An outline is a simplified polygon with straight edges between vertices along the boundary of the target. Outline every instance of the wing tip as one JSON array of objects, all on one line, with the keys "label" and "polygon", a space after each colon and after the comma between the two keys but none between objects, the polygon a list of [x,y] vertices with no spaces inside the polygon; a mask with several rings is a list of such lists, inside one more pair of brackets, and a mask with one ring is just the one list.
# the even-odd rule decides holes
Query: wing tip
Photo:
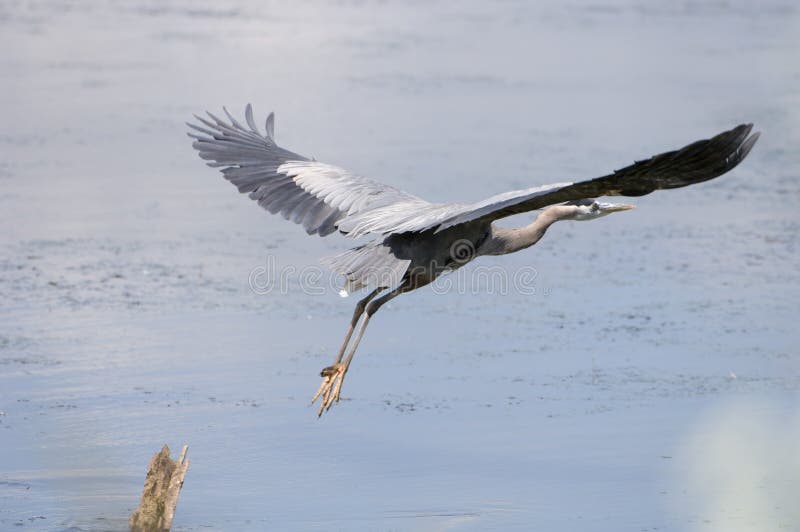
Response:
[{"label": "wing tip", "polygon": [[274,141],[274,125],[275,117],[274,112],[270,112],[266,119],[265,126],[266,130],[266,134],[269,139]]},{"label": "wing tip", "polygon": [[750,152],[756,143],[759,139],[761,135],[761,131],[757,131],[752,134],[740,145],[739,150],[739,161],[743,160]]}]

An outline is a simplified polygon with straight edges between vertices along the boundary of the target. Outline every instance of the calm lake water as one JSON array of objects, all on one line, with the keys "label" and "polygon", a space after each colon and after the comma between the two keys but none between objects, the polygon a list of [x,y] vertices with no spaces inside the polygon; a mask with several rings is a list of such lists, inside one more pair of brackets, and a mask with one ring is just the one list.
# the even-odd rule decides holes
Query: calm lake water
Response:
[{"label": "calm lake water", "polygon": [[[796,494],[800,475],[800,357],[797,315],[800,298],[800,12],[795,2],[495,2],[10,2],[0,6],[0,309],[0,530],[122,530],[140,497],[147,461],[166,441],[176,453],[187,442],[191,464],[176,514],[175,530],[509,531],[796,530],[800,525]],[[343,401],[319,421],[309,403],[321,369],[332,361],[354,304],[312,277],[318,260],[352,244],[341,237],[308,238],[301,228],[261,211],[197,158],[184,131],[191,114],[227,105],[237,115],[252,101],[260,120],[275,109],[277,141],[290,149],[383,180],[430,200],[476,200],[504,190],[595,176],[744,122],[754,122],[764,135],[743,165],[717,181],[635,199],[638,209],[589,223],[558,223],[538,246],[512,256],[481,260],[457,273],[449,290],[423,289],[395,300],[373,320],[345,384]],[[526,271],[525,291],[493,282],[471,284],[480,266],[509,276]],[[252,272],[276,272],[271,289],[252,290]],[[532,215],[520,215],[507,224],[527,224]]]}]

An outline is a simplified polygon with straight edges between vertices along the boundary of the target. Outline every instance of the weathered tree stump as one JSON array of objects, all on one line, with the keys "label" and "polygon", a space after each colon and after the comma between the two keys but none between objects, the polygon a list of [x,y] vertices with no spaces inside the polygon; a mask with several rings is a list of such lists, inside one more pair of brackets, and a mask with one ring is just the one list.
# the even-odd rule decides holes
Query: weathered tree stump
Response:
[{"label": "weathered tree stump", "polygon": [[140,504],[138,508],[129,518],[129,525],[132,532],[161,532],[170,530],[179,495],[189,463],[186,457],[188,445],[184,445],[177,461],[171,460],[169,447],[165,444],[159,453],[155,454],[150,461]]}]

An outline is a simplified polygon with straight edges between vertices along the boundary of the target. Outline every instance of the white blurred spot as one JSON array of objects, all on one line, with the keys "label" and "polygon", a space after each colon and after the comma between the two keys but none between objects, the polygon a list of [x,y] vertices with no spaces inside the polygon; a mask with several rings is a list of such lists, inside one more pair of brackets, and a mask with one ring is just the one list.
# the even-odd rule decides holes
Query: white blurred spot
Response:
[{"label": "white blurred spot", "polygon": [[788,405],[766,402],[736,403],[718,409],[702,417],[675,454],[675,464],[680,469],[674,490],[675,498],[675,513],[680,515],[690,530],[722,530],[729,532],[780,530],[795,530],[800,520],[797,487],[800,483],[800,416],[796,407],[787,409]]}]

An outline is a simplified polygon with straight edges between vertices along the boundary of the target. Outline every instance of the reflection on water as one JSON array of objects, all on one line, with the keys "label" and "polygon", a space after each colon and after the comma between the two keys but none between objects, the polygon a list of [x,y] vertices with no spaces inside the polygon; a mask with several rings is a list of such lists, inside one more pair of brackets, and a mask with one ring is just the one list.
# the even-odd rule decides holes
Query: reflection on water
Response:
[{"label": "reflection on water", "polygon": [[[766,530],[790,530],[800,523],[800,510],[797,505],[797,482],[800,477],[800,421],[795,404],[783,405],[774,402],[734,400],[704,413],[688,436],[680,452],[685,466],[676,488],[683,491],[684,504],[692,508],[695,521],[691,528],[698,530],[721,529],[733,531]],[[677,511],[684,514],[686,507],[680,506]]]},{"label": "reflection on water", "polygon": [[[726,530],[788,527],[797,522],[787,486],[797,483],[796,424],[789,423],[800,390],[800,356],[797,351],[798,229],[800,114],[800,15],[792,1],[653,4],[624,0],[588,4],[555,2],[147,2],[39,2],[0,4],[0,107],[0,529],[121,529],[138,499],[148,458],[162,443],[191,445],[192,463],[175,520],[180,529],[369,530]],[[225,105],[238,114],[249,101],[261,116],[275,109],[277,141],[304,154],[381,179],[432,201],[479,199],[501,191],[602,174],[646,156],[751,120],[764,134],[748,160],[730,176],[692,188],[637,198],[638,210],[590,223],[556,225],[535,249],[465,267],[465,276],[483,267],[535,272],[534,291],[418,291],[396,300],[374,321],[355,362],[341,403],[321,422],[307,403],[337,346],[354,303],[332,292],[304,294],[296,278],[286,291],[258,295],[248,287],[249,274],[269,260],[298,271],[350,244],[339,238],[307,238],[301,229],[256,208],[198,160],[184,131],[192,113]],[[530,214],[506,222],[527,223]]]}]

